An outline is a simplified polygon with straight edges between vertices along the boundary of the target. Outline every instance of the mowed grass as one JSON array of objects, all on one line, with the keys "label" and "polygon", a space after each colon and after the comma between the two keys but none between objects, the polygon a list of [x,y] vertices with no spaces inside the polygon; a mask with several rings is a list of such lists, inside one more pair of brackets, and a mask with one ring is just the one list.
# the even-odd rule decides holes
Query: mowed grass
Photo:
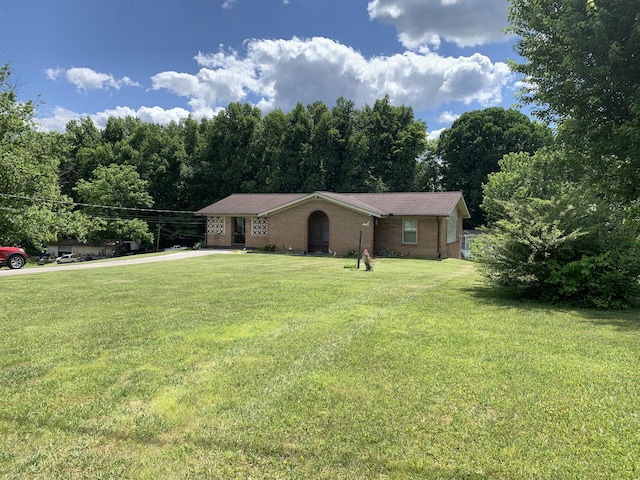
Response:
[{"label": "mowed grass", "polygon": [[131,479],[406,479],[614,479],[640,479],[640,311],[591,312],[501,300],[484,287],[470,262],[378,259],[372,273],[345,267],[345,259],[250,254],[208,256],[189,260],[3,277],[0,322],[0,479],[126,478]]}]

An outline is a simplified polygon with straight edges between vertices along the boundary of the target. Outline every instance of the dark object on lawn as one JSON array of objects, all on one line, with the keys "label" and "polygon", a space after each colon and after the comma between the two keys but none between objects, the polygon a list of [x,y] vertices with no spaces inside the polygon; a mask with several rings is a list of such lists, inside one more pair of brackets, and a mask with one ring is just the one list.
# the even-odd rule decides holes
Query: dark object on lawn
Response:
[{"label": "dark object on lawn", "polygon": [[363,260],[366,267],[366,271],[372,271],[373,269],[372,263],[372,259],[367,249],[365,249],[363,253]]}]

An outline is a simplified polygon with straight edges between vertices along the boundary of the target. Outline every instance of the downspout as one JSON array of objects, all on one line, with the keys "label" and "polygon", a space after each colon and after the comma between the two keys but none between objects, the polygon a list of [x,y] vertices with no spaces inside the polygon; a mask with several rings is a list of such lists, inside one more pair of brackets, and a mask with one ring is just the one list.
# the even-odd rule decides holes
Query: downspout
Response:
[{"label": "downspout", "polygon": [[437,258],[441,260],[441,226],[440,217],[436,217],[437,221]]}]

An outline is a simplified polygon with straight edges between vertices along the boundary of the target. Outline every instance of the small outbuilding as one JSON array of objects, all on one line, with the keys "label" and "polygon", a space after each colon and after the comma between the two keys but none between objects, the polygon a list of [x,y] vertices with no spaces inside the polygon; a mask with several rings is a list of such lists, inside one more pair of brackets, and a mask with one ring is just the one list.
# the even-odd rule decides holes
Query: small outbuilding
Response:
[{"label": "small outbuilding", "polygon": [[75,257],[90,257],[103,258],[115,256],[122,254],[134,253],[142,251],[142,246],[136,242],[130,241],[107,242],[101,245],[96,245],[84,242],[80,242],[76,240],[66,239],[53,243],[47,244],[46,249],[47,254],[54,258],[67,254],[71,254]]},{"label": "small outbuilding", "polygon": [[241,248],[254,249],[267,247],[279,251],[334,254],[342,255],[359,248],[367,249],[375,255],[396,255],[429,258],[461,258],[462,221],[470,215],[461,192],[354,193],[314,192],[310,193],[254,194],[233,194],[195,213],[206,218],[206,246],[218,248]]}]

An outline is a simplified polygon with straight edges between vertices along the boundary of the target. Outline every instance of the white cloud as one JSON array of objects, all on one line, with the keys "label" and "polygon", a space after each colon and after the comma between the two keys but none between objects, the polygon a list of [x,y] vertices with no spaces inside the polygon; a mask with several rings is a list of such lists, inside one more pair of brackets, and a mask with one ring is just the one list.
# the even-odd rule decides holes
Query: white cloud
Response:
[{"label": "white cloud", "polygon": [[398,38],[406,48],[416,50],[423,46],[438,47],[443,39],[462,47],[478,45],[506,40],[502,30],[507,24],[508,0],[374,0],[369,2],[368,9],[370,18],[395,26],[398,32]]},{"label": "white cloud", "polygon": [[97,72],[89,68],[83,67],[81,68],[75,67],[66,70],[59,68],[54,69],[52,68],[45,70],[46,77],[51,80],[56,80],[63,78],[75,86],[78,91],[83,92],[90,90],[96,90],[100,89],[105,90],[112,88],[119,89],[124,86],[130,86],[139,87],[139,84],[126,76],[120,79],[116,79],[113,75],[104,73]]},{"label": "white cloud", "polygon": [[64,132],[67,124],[69,121],[80,118],[88,115],[81,115],[77,113],[61,107],[54,108],[51,116],[37,119],[38,129],[45,131],[53,131]]},{"label": "white cloud", "polygon": [[502,99],[502,91],[513,79],[506,63],[492,63],[488,57],[478,54],[466,57],[444,57],[432,52],[408,52],[387,57],[366,58],[353,49],[329,39],[317,37],[312,39],[270,40],[251,40],[247,42],[245,54],[222,50],[213,54],[199,54],[194,58],[202,68],[195,74],[176,72],[162,72],[152,77],[152,88],[156,90],[164,89],[190,99],[190,106],[214,110],[234,101],[252,102],[265,111],[278,107],[288,112],[298,102],[305,104],[320,100],[330,105],[341,95],[361,106],[388,95],[393,103],[409,105],[416,109],[435,108],[448,102],[459,101],[468,104],[475,101],[487,106],[499,103]]},{"label": "white cloud", "polygon": [[[151,90],[165,91],[188,99],[188,108],[143,107],[136,110],[124,106],[91,115],[82,115],[59,109],[52,116],[41,121],[43,127],[57,130],[70,119],[89,116],[100,126],[111,116],[136,116],[152,122],[164,124],[191,115],[194,119],[211,118],[231,102],[245,102],[257,105],[265,114],[277,107],[289,112],[298,101],[305,105],[319,100],[330,106],[341,96],[353,101],[358,108],[389,95],[392,104],[411,106],[416,112],[457,102],[467,105],[476,102],[483,106],[501,104],[503,92],[511,93],[512,84],[516,79],[505,63],[491,61],[487,56],[477,53],[470,56],[446,57],[430,51],[409,51],[391,56],[367,58],[352,48],[326,38],[317,37],[311,39],[271,40],[256,39],[247,41],[243,52],[224,49],[212,54],[200,53],[194,58],[199,66],[197,73],[163,71],[151,77]],[[127,85],[139,86],[127,77],[116,79],[111,75],[99,73],[87,68],[75,68],[70,70],[52,69],[46,71],[46,76],[54,81],[61,78],[71,82],[82,92],[95,88],[120,88]]]},{"label": "white cloud", "polygon": [[[192,112],[182,108],[165,109],[157,106],[153,107],[142,107],[137,110],[124,106],[119,106],[115,108],[92,114],[75,112],[59,107],[53,109],[51,116],[37,119],[39,130],[64,132],[68,122],[72,120],[77,120],[83,118],[90,118],[98,128],[104,128],[107,122],[110,117],[124,118],[128,116],[140,118],[144,122],[166,125],[173,121],[178,122],[190,115],[194,116]],[[208,117],[218,112],[208,111]]]},{"label": "white cloud", "polygon": [[442,128],[442,129],[435,130],[427,132],[427,139],[430,140],[435,140],[439,138],[439,137],[446,128]]},{"label": "white cloud", "polygon": [[62,76],[64,76],[65,70],[60,68],[50,68],[45,70],[45,74],[48,79],[51,80],[56,80]]},{"label": "white cloud", "polygon": [[[438,117],[436,121],[441,124],[451,124],[461,116],[450,111],[443,111]],[[443,128],[430,131],[427,132],[427,138],[430,140],[438,139],[443,131],[447,128]]]},{"label": "white cloud", "polygon": [[108,118],[113,117],[124,118],[128,116],[140,118],[144,122],[161,124],[165,125],[173,121],[178,122],[189,115],[189,111],[181,108],[175,108],[167,110],[157,106],[153,107],[142,107],[137,110],[127,107],[120,106],[113,109],[109,109],[89,116],[99,128],[105,127]]},{"label": "white cloud", "polygon": [[141,85],[137,82],[136,82],[129,78],[129,77],[126,76],[124,77],[118,81],[120,86],[122,86],[141,87]]},{"label": "white cloud", "polygon": [[460,117],[460,115],[454,114],[450,111],[445,111],[440,114],[440,115],[437,120],[440,123],[451,123],[453,122]]}]

